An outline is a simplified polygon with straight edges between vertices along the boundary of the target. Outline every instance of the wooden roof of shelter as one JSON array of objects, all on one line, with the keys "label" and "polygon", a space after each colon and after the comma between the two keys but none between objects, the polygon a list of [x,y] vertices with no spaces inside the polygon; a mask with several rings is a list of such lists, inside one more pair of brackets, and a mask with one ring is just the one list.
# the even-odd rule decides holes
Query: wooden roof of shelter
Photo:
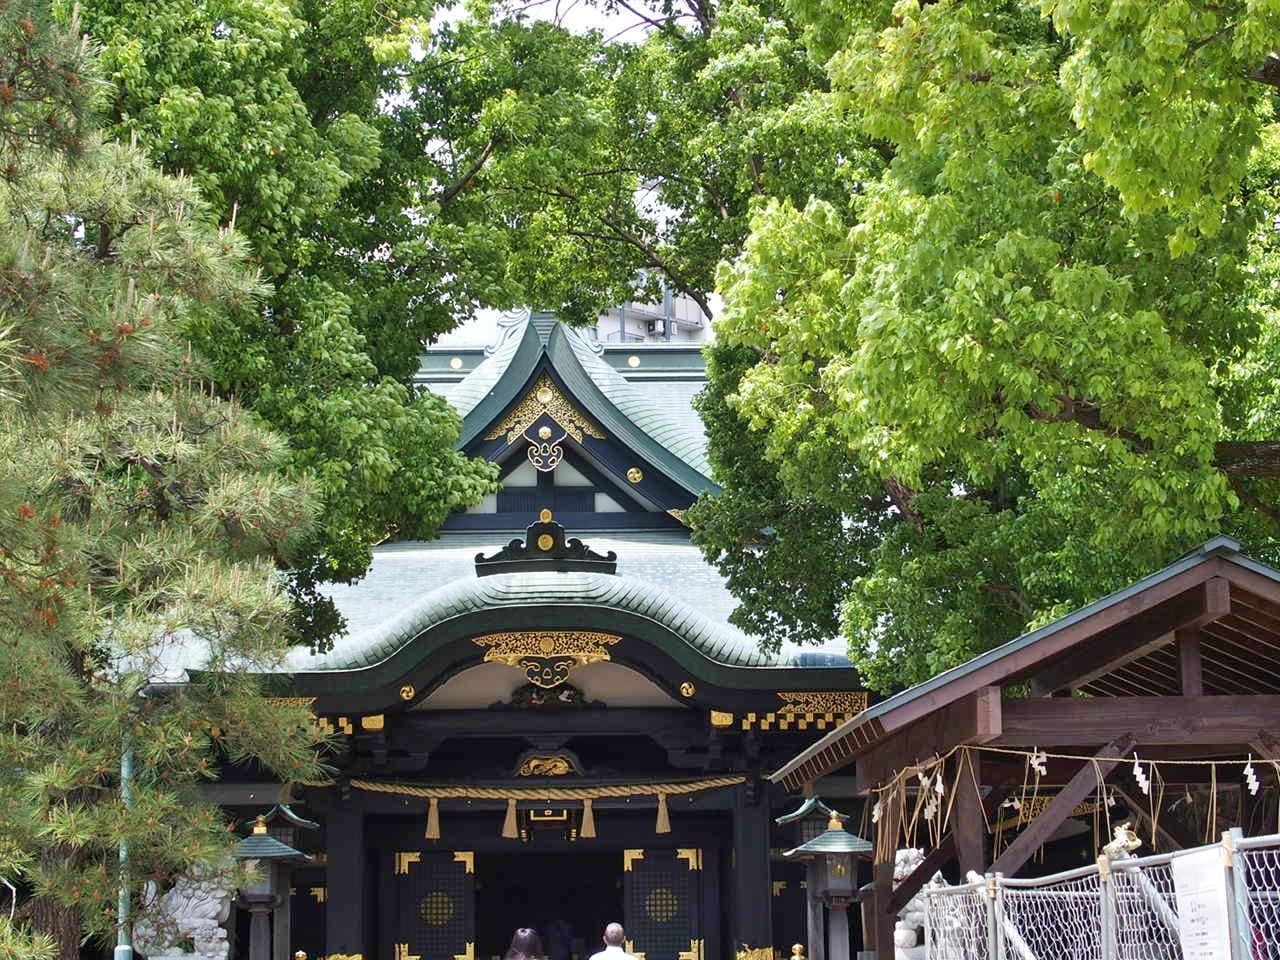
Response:
[{"label": "wooden roof of shelter", "polygon": [[[781,767],[770,778],[794,790],[851,763],[861,792],[881,787],[875,863],[871,942],[891,943],[894,915],[933,873],[950,861],[959,861],[961,875],[975,869],[1014,875],[1125,758],[1140,750],[1144,759],[1181,763],[1192,783],[1214,775],[1212,765],[1190,766],[1188,760],[1280,757],[1280,572],[1243,555],[1237,542],[1220,536],[1136,583],[863,710]],[[895,886],[893,857],[912,770],[931,763],[934,777],[953,766],[953,811],[948,830],[917,869]],[[1004,761],[1015,760],[1014,777],[1026,777],[1021,762],[1032,749],[1048,751],[1042,783],[1061,785],[1034,820],[989,862],[986,829],[999,802],[999,791],[985,792],[1011,773]],[[1134,802],[1121,786],[1110,786],[1141,820],[1146,803]],[[993,755],[992,748],[1017,750],[1024,757]],[[1148,822],[1165,839],[1169,833]]]},{"label": "wooden roof of shelter", "polygon": [[[1013,746],[1051,745],[1097,746],[1126,731],[1146,746],[1202,745],[1241,746],[1266,756],[1280,755],[1280,750],[1261,750],[1280,720],[1280,572],[1243,555],[1236,541],[1219,536],[1145,579],[871,706],[789,761],[770,778],[794,790],[853,762],[864,790],[881,782],[897,768],[965,742]],[[1007,700],[1001,693],[1012,686],[1031,695]],[[1088,694],[1088,698],[1052,696],[1073,690]]]}]

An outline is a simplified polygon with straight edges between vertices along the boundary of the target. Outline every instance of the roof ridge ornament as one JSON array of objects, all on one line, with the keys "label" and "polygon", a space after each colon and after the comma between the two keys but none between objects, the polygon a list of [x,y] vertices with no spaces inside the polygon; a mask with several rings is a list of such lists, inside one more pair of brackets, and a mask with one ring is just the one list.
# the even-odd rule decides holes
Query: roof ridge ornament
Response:
[{"label": "roof ridge ornament", "polygon": [[603,555],[589,548],[579,538],[566,538],[565,527],[553,521],[550,509],[542,509],[538,520],[527,527],[524,539],[515,538],[490,558],[479,552],[475,558],[476,576],[546,570],[563,572],[576,571],[616,574],[617,556],[613,550]]}]

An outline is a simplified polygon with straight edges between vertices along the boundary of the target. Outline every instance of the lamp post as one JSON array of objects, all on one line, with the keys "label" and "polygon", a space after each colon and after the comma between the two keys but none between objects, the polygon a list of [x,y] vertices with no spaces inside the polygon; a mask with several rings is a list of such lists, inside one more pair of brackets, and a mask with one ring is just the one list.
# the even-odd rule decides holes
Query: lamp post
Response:
[{"label": "lamp post", "polygon": [[271,960],[271,933],[269,915],[280,902],[280,897],[288,895],[288,875],[292,866],[310,861],[310,857],[269,835],[264,816],[259,816],[251,834],[240,841],[233,850],[234,857],[245,861],[249,868],[259,868],[259,878],[240,892],[239,902],[251,912],[249,960]]},{"label": "lamp post", "polygon": [[826,831],[785,853],[783,857],[807,860],[812,864],[810,894],[820,898],[827,908],[828,960],[850,960],[848,910],[856,896],[856,857],[870,858],[874,847],[866,840],[844,829],[843,816],[831,809]]}]

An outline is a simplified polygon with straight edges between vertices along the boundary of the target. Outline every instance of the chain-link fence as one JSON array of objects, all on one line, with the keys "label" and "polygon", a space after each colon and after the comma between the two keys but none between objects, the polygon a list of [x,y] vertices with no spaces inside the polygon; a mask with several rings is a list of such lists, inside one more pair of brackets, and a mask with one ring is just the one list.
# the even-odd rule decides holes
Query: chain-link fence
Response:
[{"label": "chain-link fence", "polygon": [[1280,835],[1246,839],[1233,830],[1217,845],[1142,858],[1102,859],[1095,865],[1038,879],[1009,879],[995,874],[962,886],[929,888],[922,892],[925,906],[925,957],[934,960],[1280,960]]}]

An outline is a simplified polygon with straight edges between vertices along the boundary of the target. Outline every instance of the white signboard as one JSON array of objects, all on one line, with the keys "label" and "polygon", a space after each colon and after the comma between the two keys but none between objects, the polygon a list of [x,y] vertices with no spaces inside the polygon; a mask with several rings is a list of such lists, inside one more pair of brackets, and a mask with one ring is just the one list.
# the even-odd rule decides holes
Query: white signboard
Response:
[{"label": "white signboard", "polygon": [[1221,960],[1230,956],[1230,929],[1225,871],[1221,851],[1217,846],[1173,858],[1171,865],[1178,913],[1180,942],[1184,960]]}]

